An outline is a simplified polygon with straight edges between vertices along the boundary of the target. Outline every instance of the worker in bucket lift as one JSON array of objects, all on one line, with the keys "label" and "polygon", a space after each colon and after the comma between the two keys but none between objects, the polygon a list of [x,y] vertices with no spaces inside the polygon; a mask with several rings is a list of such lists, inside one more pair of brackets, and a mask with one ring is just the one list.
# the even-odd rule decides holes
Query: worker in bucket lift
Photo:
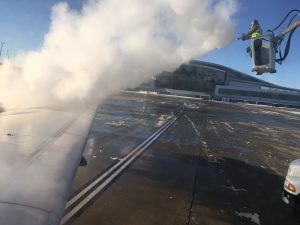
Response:
[{"label": "worker in bucket lift", "polygon": [[[242,34],[242,35],[239,39],[243,40],[243,41],[251,39],[255,39],[254,42],[255,60],[255,64],[258,65],[262,65],[261,54],[262,43],[262,39],[259,37],[262,37],[262,30],[257,19],[256,21],[256,19],[251,22],[250,29],[247,33]],[[251,50],[248,47],[247,52]],[[252,53],[251,56],[253,55]]]}]

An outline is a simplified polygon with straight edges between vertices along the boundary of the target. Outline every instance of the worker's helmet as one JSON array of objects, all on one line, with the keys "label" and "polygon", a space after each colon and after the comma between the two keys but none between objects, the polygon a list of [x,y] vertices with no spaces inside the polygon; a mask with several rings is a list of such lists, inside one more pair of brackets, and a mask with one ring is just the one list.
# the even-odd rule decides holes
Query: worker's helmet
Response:
[{"label": "worker's helmet", "polygon": [[251,26],[251,27],[255,25],[259,25],[259,24],[258,20],[254,19],[253,21],[252,19]]}]

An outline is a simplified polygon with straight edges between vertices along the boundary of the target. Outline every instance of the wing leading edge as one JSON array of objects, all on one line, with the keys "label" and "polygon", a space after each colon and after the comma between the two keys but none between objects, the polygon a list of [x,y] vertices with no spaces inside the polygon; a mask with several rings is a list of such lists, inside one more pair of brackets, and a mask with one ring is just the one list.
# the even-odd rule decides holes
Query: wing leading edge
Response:
[{"label": "wing leading edge", "polygon": [[80,161],[87,137],[94,118],[96,107],[92,107],[88,109],[76,110],[32,109],[18,111],[1,113],[0,118],[0,223],[2,225],[55,225],[59,224],[69,193],[76,170]]}]

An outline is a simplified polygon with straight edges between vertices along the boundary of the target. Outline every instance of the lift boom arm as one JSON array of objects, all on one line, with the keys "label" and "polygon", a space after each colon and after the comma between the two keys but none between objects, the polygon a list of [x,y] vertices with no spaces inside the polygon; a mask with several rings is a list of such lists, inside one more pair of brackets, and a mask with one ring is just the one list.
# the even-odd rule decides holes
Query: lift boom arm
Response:
[{"label": "lift boom arm", "polygon": [[285,35],[290,32],[294,30],[298,27],[300,26],[300,20],[297,21],[288,27],[279,34],[276,38],[276,40],[281,41],[282,41]]}]

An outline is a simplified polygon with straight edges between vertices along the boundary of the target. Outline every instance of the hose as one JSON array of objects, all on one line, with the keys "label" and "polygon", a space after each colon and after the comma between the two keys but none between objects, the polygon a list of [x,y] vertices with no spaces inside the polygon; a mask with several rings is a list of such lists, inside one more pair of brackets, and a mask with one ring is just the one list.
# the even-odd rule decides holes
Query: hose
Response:
[{"label": "hose", "polygon": [[287,27],[289,27],[295,18],[296,17],[299,15],[300,15],[299,13],[298,13],[294,14],[294,15],[291,19]]},{"label": "hose", "polygon": [[[294,9],[290,11],[284,18],[281,22],[281,23],[271,30],[273,32],[279,28],[285,21],[289,16],[291,13],[295,12],[300,13],[300,10],[296,9]],[[293,18],[294,20],[294,17]],[[291,21],[290,22],[291,24]]]},{"label": "hose", "polygon": [[291,39],[295,30],[297,29],[295,28],[290,32],[289,36],[288,41],[287,41],[283,57],[281,55],[281,50],[280,53],[280,58],[275,60],[277,61],[275,62],[278,62],[280,64],[285,60],[289,53],[290,47]]}]

